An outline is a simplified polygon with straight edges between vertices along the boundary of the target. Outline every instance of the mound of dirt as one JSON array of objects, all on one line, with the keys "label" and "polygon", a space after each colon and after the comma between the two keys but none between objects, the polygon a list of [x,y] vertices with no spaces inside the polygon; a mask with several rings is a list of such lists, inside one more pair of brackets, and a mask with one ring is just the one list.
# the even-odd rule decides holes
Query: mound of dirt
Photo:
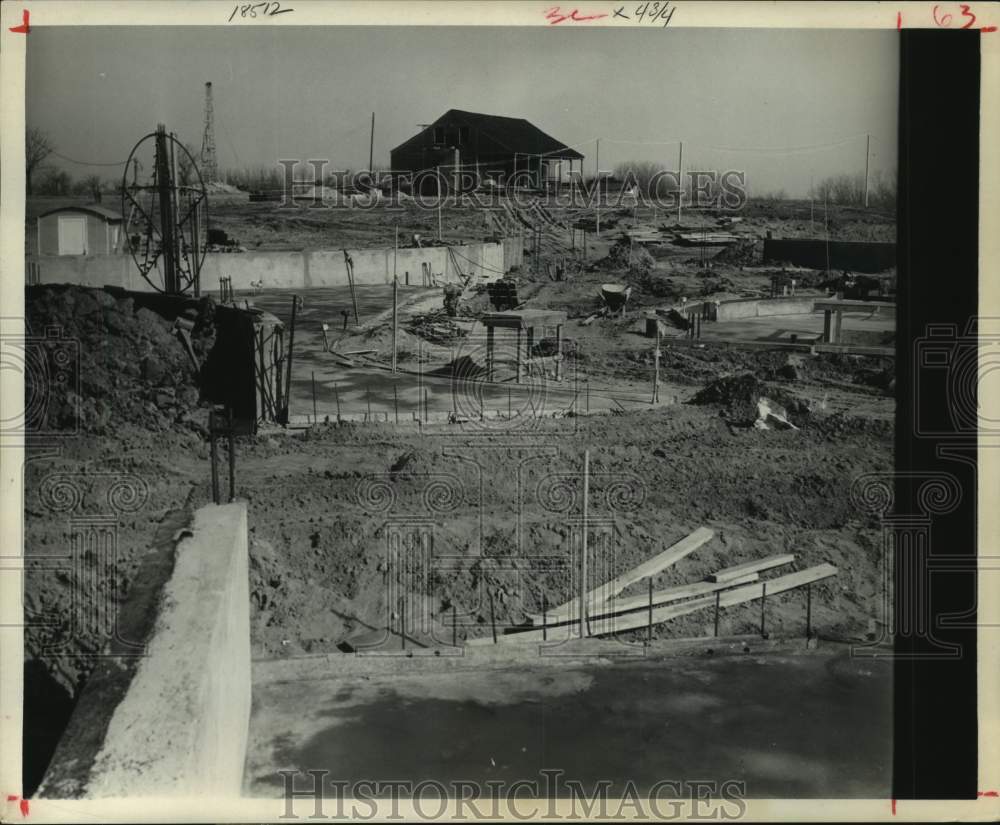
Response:
[{"label": "mound of dirt", "polygon": [[744,373],[739,375],[723,377],[710,382],[694,396],[691,403],[698,405],[712,404],[721,406],[721,415],[732,424],[740,426],[753,426],[761,416],[761,401],[767,407],[774,408],[778,405],[791,423],[799,427],[809,412],[808,407],[798,400],[790,397],[778,388],[770,386],[759,379],[752,373]]},{"label": "mound of dirt", "polygon": [[756,248],[755,240],[747,239],[738,242],[724,248],[713,257],[713,261],[721,263],[744,266],[751,265],[756,262],[759,258]]},{"label": "mound of dirt", "polygon": [[[42,431],[79,429],[88,432],[103,432],[127,423],[158,431],[191,424],[190,412],[199,405],[197,374],[182,344],[172,332],[172,322],[146,306],[136,306],[136,298],[102,289],[69,286],[32,289],[26,297],[26,318],[31,335],[29,366],[26,370],[26,398],[39,400],[31,423]],[[191,338],[195,356],[202,360],[214,341],[214,328],[211,321],[214,306],[208,298],[198,305]]]}]

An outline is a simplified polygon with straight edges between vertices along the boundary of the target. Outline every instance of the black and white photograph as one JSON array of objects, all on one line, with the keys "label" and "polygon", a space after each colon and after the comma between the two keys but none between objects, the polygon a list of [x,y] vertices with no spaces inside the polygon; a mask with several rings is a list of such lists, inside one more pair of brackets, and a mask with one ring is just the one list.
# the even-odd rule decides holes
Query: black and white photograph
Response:
[{"label": "black and white photograph", "polygon": [[[977,548],[990,513],[977,456],[988,444],[985,270],[980,244],[980,67],[997,66],[996,9],[984,4],[852,4],[860,23],[806,25],[806,4],[835,15],[835,4],[473,3],[50,3],[4,4],[3,42],[21,66],[4,93],[3,380],[4,539],[4,821],[70,821],[110,800],[132,800],[131,815],[226,821],[225,809],[171,808],[191,800],[230,801],[235,819],[761,819],[777,801],[812,802],[811,817],[889,819],[920,817],[919,799],[954,800],[957,818],[993,819],[1000,780],[983,741],[997,720],[976,671],[997,654],[983,639],[990,581]],[[783,4],[798,24],[739,22]],[[739,5],[741,19],[697,14]]]}]

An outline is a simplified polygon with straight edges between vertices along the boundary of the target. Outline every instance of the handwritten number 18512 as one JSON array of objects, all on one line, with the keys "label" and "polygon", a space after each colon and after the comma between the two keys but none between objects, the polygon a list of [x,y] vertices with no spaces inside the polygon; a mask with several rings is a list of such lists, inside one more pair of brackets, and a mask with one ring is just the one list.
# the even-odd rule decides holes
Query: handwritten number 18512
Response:
[{"label": "handwritten number 18512", "polygon": [[260,3],[239,4],[235,6],[227,22],[231,22],[238,14],[242,18],[255,18],[260,17],[273,16],[294,11],[292,8],[282,8],[280,2],[264,2]]}]

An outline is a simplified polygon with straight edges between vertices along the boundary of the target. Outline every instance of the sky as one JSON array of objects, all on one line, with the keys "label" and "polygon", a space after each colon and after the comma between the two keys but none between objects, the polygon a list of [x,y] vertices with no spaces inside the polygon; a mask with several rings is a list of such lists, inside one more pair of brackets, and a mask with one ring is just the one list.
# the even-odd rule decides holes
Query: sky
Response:
[{"label": "sky", "polygon": [[[332,170],[367,167],[371,117],[375,111],[374,166],[387,168],[391,149],[452,108],[525,118],[586,156],[584,171],[594,171],[598,137],[600,169],[609,170],[626,161],[653,161],[676,170],[679,140],[684,142],[684,168],[744,170],[751,195],[782,191],[793,197],[806,195],[812,182],[834,174],[864,172],[866,135],[871,135],[871,172],[895,170],[898,81],[898,35],[895,31],[816,30],[427,27],[279,27],[269,28],[34,27],[27,56],[27,124],[47,132],[60,155],[80,162],[110,164],[123,162],[136,142],[163,122],[187,144],[202,146],[205,81],[213,82],[217,155],[220,169],[277,165],[278,158],[329,159]],[[119,180],[122,166],[91,166],[51,157],[51,162],[78,177],[93,174]]]}]

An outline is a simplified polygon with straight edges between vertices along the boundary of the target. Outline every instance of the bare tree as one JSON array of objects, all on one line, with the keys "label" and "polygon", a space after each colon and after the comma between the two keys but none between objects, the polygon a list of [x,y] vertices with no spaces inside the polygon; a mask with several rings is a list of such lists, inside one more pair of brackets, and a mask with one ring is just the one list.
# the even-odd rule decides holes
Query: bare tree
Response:
[{"label": "bare tree", "polygon": [[29,128],[26,132],[26,188],[27,194],[32,194],[32,178],[33,174],[51,153],[55,150],[47,135],[38,128]]},{"label": "bare tree", "polygon": [[196,181],[197,177],[195,173],[200,153],[193,145],[185,144],[187,152],[177,151],[175,155],[177,168],[177,184],[183,186],[190,186]]}]

